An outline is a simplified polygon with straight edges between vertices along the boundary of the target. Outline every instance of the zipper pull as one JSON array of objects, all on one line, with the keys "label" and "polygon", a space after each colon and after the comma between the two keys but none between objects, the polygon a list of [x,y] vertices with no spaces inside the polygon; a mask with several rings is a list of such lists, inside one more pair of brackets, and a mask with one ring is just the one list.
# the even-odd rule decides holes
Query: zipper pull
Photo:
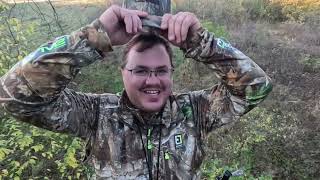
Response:
[{"label": "zipper pull", "polygon": [[165,152],[164,159],[166,160],[170,160],[170,156],[169,152]]},{"label": "zipper pull", "polygon": [[152,150],[153,149],[152,138],[151,133],[151,129],[148,129],[147,140],[147,148],[148,150]]}]

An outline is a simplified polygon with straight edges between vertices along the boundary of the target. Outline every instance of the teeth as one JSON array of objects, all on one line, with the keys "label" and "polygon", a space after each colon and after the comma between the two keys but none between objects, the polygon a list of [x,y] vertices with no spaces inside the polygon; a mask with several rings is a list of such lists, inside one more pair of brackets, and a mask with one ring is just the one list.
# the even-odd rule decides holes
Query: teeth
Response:
[{"label": "teeth", "polygon": [[149,94],[159,94],[160,92],[161,91],[153,90],[152,90],[143,91],[146,93]]}]

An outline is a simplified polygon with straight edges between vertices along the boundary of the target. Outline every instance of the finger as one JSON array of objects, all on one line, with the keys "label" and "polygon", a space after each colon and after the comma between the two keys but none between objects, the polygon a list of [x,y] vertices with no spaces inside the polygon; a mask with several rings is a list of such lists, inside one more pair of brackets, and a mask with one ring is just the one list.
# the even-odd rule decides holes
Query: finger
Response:
[{"label": "finger", "polygon": [[175,39],[174,30],[175,16],[172,16],[168,21],[168,37],[169,41],[174,41]]},{"label": "finger", "polygon": [[143,11],[135,10],[130,10],[131,12],[139,16],[140,17],[147,17],[148,15],[148,13]]},{"label": "finger", "polygon": [[136,16],[131,17],[133,18],[133,32],[134,34],[138,32],[139,24],[139,18],[140,17]]},{"label": "finger", "polygon": [[181,31],[181,38],[182,42],[186,40],[190,26],[191,26],[193,21],[192,22],[193,17],[191,15],[187,15],[183,22],[181,28],[182,26]]},{"label": "finger", "polygon": [[168,28],[168,20],[173,16],[170,14],[167,14],[163,15],[161,23],[161,29],[165,30],[166,29]]},{"label": "finger", "polygon": [[138,27],[138,31],[141,31],[143,29],[142,26],[142,22],[140,18],[139,17],[137,21],[138,25],[137,23]]},{"label": "finger", "polygon": [[187,15],[186,13],[178,13],[177,16],[174,26],[174,31],[176,42],[179,44],[180,43],[182,38],[181,37],[181,31],[182,27],[181,27],[183,22]]},{"label": "finger", "polygon": [[132,28],[133,30],[132,25],[133,23],[132,16],[125,16],[124,20],[126,29],[126,32],[130,34],[132,33]]}]

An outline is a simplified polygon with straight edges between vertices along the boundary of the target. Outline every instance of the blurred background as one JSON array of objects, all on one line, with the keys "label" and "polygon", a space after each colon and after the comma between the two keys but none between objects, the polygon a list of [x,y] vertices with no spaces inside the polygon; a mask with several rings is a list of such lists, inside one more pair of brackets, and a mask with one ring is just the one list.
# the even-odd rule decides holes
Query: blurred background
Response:
[{"label": "blurred background", "polygon": [[[273,80],[274,86],[273,92],[269,96],[261,105],[247,114],[239,121],[230,126],[215,131],[208,141],[207,159],[202,168],[204,179],[213,179],[227,169],[232,170],[243,169],[246,175],[233,179],[319,179],[320,175],[320,66],[320,0],[174,0],[172,4],[172,12],[187,11],[193,12],[201,19],[203,26],[215,33],[216,37],[223,37],[259,64]],[[97,0],[71,0],[67,1],[57,0],[14,0],[6,1],[0,0],[0,75],[6,73],[13,65],[42,44],[58,36],[70,33],[94,20],[111,4],[122,4],[120,0],[107,1]],[[88,179],[93,175],[93,170],[88,163],[82,163],[84,152],[84,142],[71,136],[54,133],[19,122],[10,117],[1,108],[0,113],[0,179]],[[83,92],[102,93],[106,92],[115,93],[120,92],[123,87],[122,82],[118,68],[123,47],[117,47],[104,61],[95,63],[83,69],[69,87]],[[204,65],[185,58],[178,48],[174,48],[174,63],[176,68],[174,78],[175,84],[174,88],[176,92],[183,92],[208,88],[217,82],[216,78]]]}]

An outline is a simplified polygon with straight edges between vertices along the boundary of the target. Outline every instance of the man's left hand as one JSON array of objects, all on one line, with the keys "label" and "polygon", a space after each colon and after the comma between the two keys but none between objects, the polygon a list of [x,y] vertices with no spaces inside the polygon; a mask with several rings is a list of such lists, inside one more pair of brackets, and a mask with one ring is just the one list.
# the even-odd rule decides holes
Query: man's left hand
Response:
[{"label": "man's left hand", "polygon": [[166,38],[173,44],[177,46],[180,46],[187,38],[187,36],[191,36],[195,33],[201,28],[201,24],[199,20],[193,13],[187,12],[179,12],[178,14],[174,15],[170,14],[166,14],[162,17],[161,28],[162,30],[167,31]]}]

